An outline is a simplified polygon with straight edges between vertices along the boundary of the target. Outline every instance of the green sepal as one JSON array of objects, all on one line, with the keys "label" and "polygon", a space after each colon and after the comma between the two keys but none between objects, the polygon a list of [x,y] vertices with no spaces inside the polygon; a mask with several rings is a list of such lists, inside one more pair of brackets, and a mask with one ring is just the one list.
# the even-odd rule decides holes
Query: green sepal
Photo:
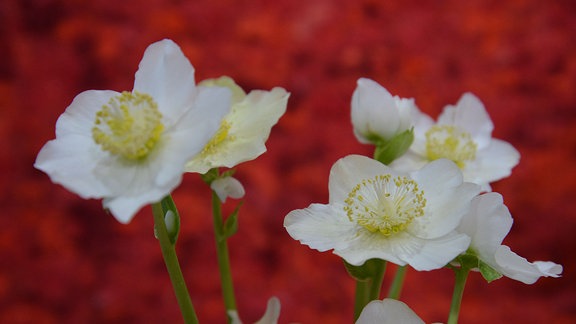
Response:
[{"label": "green sepal", "polygon": [[371,259],[367,260],[363,265],[357,266],[349,264],[346,260],[342,259],[344,263],[345,267],[347,271],[355,280],[360,281],[366,281],[371,279],[377,276],[381,273],[383,268],[386,266],[386,261],[381,259]]},{"label": "green sepal", "polygon": [[388,141],[382,141],[374,143],[376,146],[373,158],[387,165],[389,164],[399,157],[406,153],[406,152],[410,147],[414,139],[414,135],[413,128],[412,128],[401,133],[397,134]]},{"label": "green sepal", "polygon": [[460,268],[467,269],[469,270],[472,269],[478,268],[479,261],[478,257],[474,254],[468,251],[463,254],[459,255],[455,260],[460,266]]},{"label": "green sepal", "polygon": [[242,202],[240,202],[236,207],[234,211],[227,217],[223,225],[222,231],[222,235],[218,238],[222,241],[226,240],[232,236],[237,232],[238,228],[238,216],[239,210],[242,204]]},{"label": "green sepal", "polygon": [[478,267],[481,273],[485,280],[489,283],[502,277],[502,274],[497,271],[493,268],[480,260],[478,262]]},{"label": "green sepal", "polygon": [[[169,194],[168,196],[162,199],[161,204],[162,210],[167,231],[170,242],[175,245],[178,237],[180,226],[180,217],[177,208],[172,198]],[[171,215],[168,214],[169,210],[173,214]]]},{"label": "green sepal", "polygon": [[213,168],[201,175],[202,180],[209,185],[215,180],[218,178],[219,178],[219,172],[218,168]]}]

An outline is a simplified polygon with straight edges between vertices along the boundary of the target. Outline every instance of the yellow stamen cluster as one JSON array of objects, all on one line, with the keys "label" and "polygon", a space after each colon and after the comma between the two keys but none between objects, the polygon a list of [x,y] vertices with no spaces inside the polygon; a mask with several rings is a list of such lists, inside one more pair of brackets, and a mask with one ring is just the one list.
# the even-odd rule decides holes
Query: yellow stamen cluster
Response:
[{"label": "yellow stamen cluster", "polygon": [[229,132],[231,127],[230,123],[225,120],[223,120],[220,127],[216,133],[204,147],[201,153],[203,157],[215,154],[219,149],[222,143],[228,140],[233,140],[234,136],[230,135]]},{"label": "yellow stamen cluster", "polygon": [[156,103],[150,95],[134,92],[122,92],[121,94],[114,97],[97,112],[92,132],[92,136],[95,142],[104,150],[109,152],[114,155],[130,160],[138,160],[147,157],[157,144],[161,136],[164,127],[162,123],[162,115],[159,111]]},{"label": "yellow stamen cluster", "polygon": [[344,210],[350,220],[364,227],[372,232],[379,232],[384,235],[389,236],[404,231],[416,217],[423,216],[426,203],[423,191],[419,189],[418,185],[415,181],[403,176],[398,176],[394,177],[388,173],[384,175],[379,175],[371,179],[365,179],[355,186],[349,194],[346,200]]},{"label": "yellow stamen cluster", "polygon": [[470,134],[453,126],[447,125],[434,125],[426,133],[426,152],[428,160],[434,160],[442,158],[450,159],[454,162],[462,169],[466,166],[466,162],[474,160],[476,157],[477,146]]}]

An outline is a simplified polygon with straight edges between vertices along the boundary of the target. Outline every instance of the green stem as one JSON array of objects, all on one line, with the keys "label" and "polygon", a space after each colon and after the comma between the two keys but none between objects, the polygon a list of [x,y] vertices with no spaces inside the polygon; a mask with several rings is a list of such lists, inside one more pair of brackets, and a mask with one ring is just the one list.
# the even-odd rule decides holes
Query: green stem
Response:
[{"label": "green stem", "polygon": [[[162,202],[152,204],[155,232],[159,242],[168,273],[172,283],[174,292],[176,296],[185,324],[198,324],[198,319],[191,301],[182,273],[175,250],[175,245],[171,242],[167,231],[166,224],[164,220],[165,212],[162,207]],[[162,200],[173,200],[169,195]]]},{"label": "green stem", "polygon": [[356,279],[356,289],[354,309],[354,321],[356,321],[364,308],[370,301],[380,299],[380,292],[386,268],[386,261],[378,259],[371,259],[361,266],[371,274],[370,276],[364,279]]},{"label": "green stem", "polygon": [[389,291],[388,298],[397,299],[399,299],[403,285],[406,273],[407,267],[405,266],[399,266],[396,271],[396,273],[390,288]]},{"label": "green stem", "polygon": [[454,268],[455,274],[455,284],[452,299],[450,311],[448,320],[446,324],[457,324],[464,290],[466,283],[467,277],[469,273],[470,269],[465,267],[460,268]]},{"label": "green stem", "polygon": [[237,310],[232,277],[226,235],[225,237],[223,219],[221,209],[221,202],[216,193],[212,190],[212,197],[213,219],[216,245],[218,262],[221,280],[222,291],[225,307],[227,311],[233,310]]}]

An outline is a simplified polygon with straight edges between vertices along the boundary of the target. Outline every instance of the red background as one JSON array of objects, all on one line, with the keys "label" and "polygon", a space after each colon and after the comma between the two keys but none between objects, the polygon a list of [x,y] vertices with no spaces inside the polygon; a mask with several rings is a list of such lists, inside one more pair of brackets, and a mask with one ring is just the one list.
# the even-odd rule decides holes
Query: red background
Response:
[{"label": "red background", "polygon": [[[455,103],[463,92],[471,91],[483,100],[496,125],[494,135],[513,144],[523,155],[511,177],[495,184],[516,220],[505,243],[530,260],[552,260],[565,266],[561,279],[545,278],[530,286],[505,278],[489,284],[473,273],[464,294],[461,323],[572,323],[576,318],[575,261],[576,189],[576,9],[572,1],[375,1],[280,0],[276,1],[153,1],[5,0],[0,2],[0,161],[1,177],[0,256],[0,323],[179,323],[180,316],[152,229],[151,209],[145,207],[129,225],[121,225],[103,212],[99,201],[87,201],[50,182],[47,176],[31,167],[42,145],[54,137],[55,121],[78,92],[90,89],[130,90],[139,60],[148,44],[163,38],[175,39],[196,68],[197,80],[228,74],[247,90],[283,86],[291,92],[287,113],[273,130],[266,155],[238,167],[237,176],[248,190],[240,215],[240,232],[229,241],[240,314],[246,323],[258,320],[270,295],[278,296],[282,302],[281,323],[351,323],[354,284],[334,254],[317,252],[290,239],[282,225],[284,216],[291,210],[328,200],[327,181],[330,166],[339,158],[351,153],[370,154],[373,148],[359,144],[352,135],[348,105],[358,77],[371,77],[401,97],[414,97],[422,110],[436,117],[444,105]],[[173,195],[183,215],[178,251],[201,323],[224,323],[207,190],[195,175],[188,175]],[[402,298],[427,322],[445,321],[452,289],[452,275],[448,269],[422,273],[410,271]]]}]

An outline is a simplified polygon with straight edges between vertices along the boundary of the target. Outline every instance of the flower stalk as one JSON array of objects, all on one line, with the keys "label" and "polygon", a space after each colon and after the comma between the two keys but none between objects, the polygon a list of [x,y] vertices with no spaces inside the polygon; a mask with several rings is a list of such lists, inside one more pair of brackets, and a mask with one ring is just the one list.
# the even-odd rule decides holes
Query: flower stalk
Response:
[{"label": "flower stalk", "polygon": [[173,243],[166,226],[165,218],[166,210],[162,207],[167,205],[174,206],[174,202],[169,194],[160,202],[152,204],[153,215],[154,219],[154,232],[160,244],[162,253],[173,287],[185,324],[198,324],[198,319],[191,301],[175,250],[175,239]]},{"label": "flower stalk", "polygon": [[369,302],[380,298],[380,293],[386,267],[386,261],[379,259],[370,259],[360,266],[354,266],[345,262],[345,265],[348,272],[356,281],[356,287],[354,309],[354,320],[356,321],[365,307]]},{"label": "flower stalk", "polygon": [[[227,233],[227,227],[222,216],[221,201],[216,192],[212,190],[212,200],[213,220],[217,257],[221,281],[221,287],[225,308],[227,312],[236,310],[237,309],[230,263],[227,239],[232,233]],[[231,322],[232,318],[228,317],[228,321]]]},{"label": "flower stalk", "polygon": [[454,324],[458,323],[458,319],[463,295],[468,275],[471,269],[467,267],[460,267],[458,268],[454,267],[455,275],[455,282],[449,315],[448,319],[447,324]]},{"label": "flower stalk", "polygon": [[400,296],[402,289],[406,273],[407,267],[405,266],[400,266],[396,269],[396,273],[395,275],[392,283],[389,290],[388,297],[389,298],[398,300]]}]

